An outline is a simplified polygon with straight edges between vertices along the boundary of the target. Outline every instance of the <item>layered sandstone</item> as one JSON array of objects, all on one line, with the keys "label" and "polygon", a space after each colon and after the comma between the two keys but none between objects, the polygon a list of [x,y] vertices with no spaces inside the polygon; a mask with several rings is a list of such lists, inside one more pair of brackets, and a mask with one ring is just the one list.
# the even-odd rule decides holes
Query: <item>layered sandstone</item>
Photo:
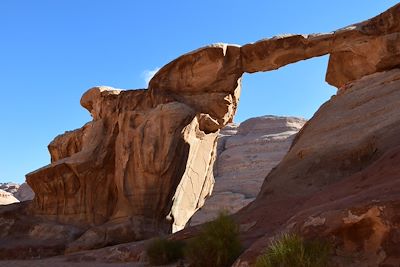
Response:
[{"label": "layered sandstone", "polygon": [[212,194],[207,200],[205,204],[191,219],[191,225],[199,224],[213,219],[222,211],[226,211],[230,213],[236,212],[254,200],[260,190],[266,175],[277,165],[287,152],[292,142],[294,137],[304,124],[306,120],[293,117],[264,116],[249,119],[239,124],[228,124],[225,128],[221,130],[218,140],[217,158],[214,167],[215,185]]},{"label": "layered sandstone", "polygon": [[[1,216],[9,219],[1,221],[0,236],[10,238],[17,233],[21,236],[25,234],[40,244],[48,240],[58,242],[60,252],[67,243],[69,251],[92,248],[144,238],[181,229],[210,193],[213,186],[212,172],[218,131],[232,121],[239,101],[241,75],[246,72],[269,71],[297,61],[330,53],[326,80],[340,89],[337,95],[323,105],[295,139],[294,144],[285,158],[267,177],[256,200],[237,215],[237,219],[247,226],[243,237],[248,245],[259,237],[270,237],[283,226],[286,221],[299,212],[303,203],[315,196],[319,199],[318,205],[324,206],[330,187],[339,193],[333,186],[369,168],[380,159],[386,159],[390,149],[398,146],[399,122],[398,87],[399,76],[400,4],[384,13],[372,19],[331,33],[315,35],[284,35],[241,46],[221,44],[205,47],[182,56],[160,69],[150,82],[148,90],[132,90],[122,91],[107,87],[92,88],[82,96],[81,103],[92,115],[93,120],[77,130],[59,136],[48,146],[53,163],[27,175],[27,181],[36,194],[33,204],[12,205],[0,211]],[[372,183],[353,190],[361,190],[360,199],[343,207],[367,207],[367,201],[381,201],[395,210],[399,201],[395,186],[397,175],[393,174],[384,188]],[[378,240],[398,245],[396,217],[387,216],[388,234]],[[261,241],[247,251],[241,259],[261,248]],[[380,216],[372,206],[369,218]],[[25,244],[26,252],[35,251],[35,246]],[[16,219],[9,209],[16,209],[20,212]],[[11,249],[10,240],[2,242],[6,249]],[[385,181],[385,177],[378,175],[373,179]],[[52,239],[46,234],[55,232],[57,237]],[[379,256],[380,249],[375,246],[373,252]],[[368,253],[368,249],[356,247],[363,253]],[[358,218],[366,218],[364,213],[357,213]],[[335,201],[336,196],[332,194],[328,201]],[[384,249],[386,255],[397,255]],[[350,198],[342,197],[343,203]],[[33,226],[42,230],[33,231]]]}]

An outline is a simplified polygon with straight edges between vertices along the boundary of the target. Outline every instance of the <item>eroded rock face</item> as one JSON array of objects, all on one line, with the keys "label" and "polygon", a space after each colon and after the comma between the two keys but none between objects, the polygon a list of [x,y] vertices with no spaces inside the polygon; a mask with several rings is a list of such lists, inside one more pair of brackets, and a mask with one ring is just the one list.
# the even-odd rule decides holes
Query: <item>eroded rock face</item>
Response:
[{"label": "eroded rock face", "polygon": [[[255,202],[238,215],[242,222],[253,226],[249,228],[249,235],[253,238],[278,229],[305,199],[369,166],[387,152],[389,148],[398,145],[398,68],[400,61],[398,46],[400,30],[399,22],[400,4],[368,21],[327,34],[280,36],[241,46],[221,44],[205,47],[182,56],[163,67],[150,82],[148,90],[134,90],[122,91],[107,87],[92,88],[82,96],[81,103],[92,115],[93,120],[81,128],[57,137],[49,146],[52,160],[51,164],[27,175],[27,181],[36,194],[34,201],[26,209],[32,218],[61,223],[76,227],[65,240],[69,251],[91,248],[148,237],[181,229],[200,206],[213,187],[212,169],[218,131],[232,121],[239,101],[241,77],[243,73],[272,70],[297,61],[330,53],[327,82],[340,88],[338,95],[324,105],[297,137],[291,150],[281,163],[267,178]],[[12,236],[14,228],[9,228],[3,235]],[[268,228],[258,221],[261,213]],[[30,225],[24,231],[33,231]]]},{"label": "eroded rock face", "polygon": [[[253,227],[243,235],[251,240],[252,245],[242,256],[240,261],[252,261],[267,245],[272,237],[282,232],[295,230],[313,238],[322,237],[333,242],[335,249],[335,261],[341,266],[346,266],[345,261],[347,256],[351,256],[352,266],[377,266],[386,263],[400,264],[400,260],[397,248],[400,244],[398,237],[399,230],[398,215],[400,204],[400,195],[399,190],[400,176],[398,171],[400,164],[399,158],[400,141],[397,137],[400,133],[400,69],[394,69],[389,71],[372,74],[350,84],[322,106],[297,135],[291,149],[278,166],[268,175],[256,200],[236,215],[241,223],[253,223]],[[254,239],[255,233],[264,237]]]},{"label": "eroded rock face", "polygon": [[122,91],[110,88],[98,87],[90,90],[82,96],[81,104],[91,112],[93,120],[82,128],[57,137],[49,146],[53,163],[26,176],[27,180],[35,192],[34,213],[65,223],[83,225],[94,228],[82,236],[71,246],[71,250],[146,238],[155,235],[182,229],[187,221],[203,202],[205,197],[210,193],[213,185],[212,168],[214,159],[217,133],[202,123],[203,118],[200,112],[168,95],[147,90]]},{"label": "eroded rock face", "polygon": [[266,175],[277,165],[287,152],[292,142],[294,137],[306,121],[303,119],[292,117],[265,116],[248,119],[240,124],[228,124],[225,128],[221,130],[218,140],[217,158],[214,169],[215,185],[212,194],[207,200],[205,204],[191,219],[191,225],[199,224],[214,219],[220,211],[236,212],[254,200],[260,190]]}]

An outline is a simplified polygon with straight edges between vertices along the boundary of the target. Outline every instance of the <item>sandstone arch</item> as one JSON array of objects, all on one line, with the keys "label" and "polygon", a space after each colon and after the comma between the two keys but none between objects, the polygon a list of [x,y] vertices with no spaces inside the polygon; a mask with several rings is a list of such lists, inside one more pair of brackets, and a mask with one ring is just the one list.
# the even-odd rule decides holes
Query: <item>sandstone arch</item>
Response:
[{"label": "sandstone arch", "polygon": [[124,91],[103,87],[92,88],[82,97],[81,104],[92,114],[93,120],[80,129],[59,136],[48,146],[52,157],[51,164],[27,175],[27,181],[37,195],[30,210],[33,214],[64,223],[80,225],[89,230],[70,246],[70,250],[90,248],[148,237],[161,233],[182,229],[189,218],[202,204],[213,188],[212,165],[215,158],[215,145],[218,131],[233,119],[240,95],[242,74],[273,70],[300,60],[330,54],[326,81],[344,91],[347,84],[369,74],[398,67],[400,63],[400,50],[397,45],[400,41],[400,20],[397,15],[400,11],[400,4],[384,13],[370,20],[330,33],[322,34],[278,36],[242,46],[223,44],[218,44],[202,48],[179,57],[159,70],[150,82],[148,90],[134,90]]}]

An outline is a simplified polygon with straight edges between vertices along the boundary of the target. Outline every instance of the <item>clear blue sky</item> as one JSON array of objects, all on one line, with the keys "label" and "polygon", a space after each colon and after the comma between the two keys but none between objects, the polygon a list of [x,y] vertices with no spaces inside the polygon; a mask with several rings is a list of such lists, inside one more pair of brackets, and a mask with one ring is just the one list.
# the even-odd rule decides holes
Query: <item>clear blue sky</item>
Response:
[{"label": "clear blue sky", "polygon": [[[336,1],[306,0],[278,1],[252,0],[152,1],[118,0],[112,1],[56,0],[0,0],[0,80],[1,84],[0,113],[2,117],[0,132],[0,182],[10,181],[23,182],[25,174],[49,163],[47,145],[57,135],[67,130],[78,128],[91,119],[86,110],[79,106],[80,96],[89,88],[96,85],[108,85],[119,88],[142,88],[146,86],[145,77],[147,72],[162,66],[182,54],[210,43],[221,42],[243,44],[282,33],[302,33],[327,32],[372,17],[398,2],[395,1],[340,0]],[[245,75],[241,100],[236,120],[240,122],[247,118],[266,114],[299,116],[310,118],[317,108],[336,91],[324,82],[327,56],[288,66],[274,72]]]}]

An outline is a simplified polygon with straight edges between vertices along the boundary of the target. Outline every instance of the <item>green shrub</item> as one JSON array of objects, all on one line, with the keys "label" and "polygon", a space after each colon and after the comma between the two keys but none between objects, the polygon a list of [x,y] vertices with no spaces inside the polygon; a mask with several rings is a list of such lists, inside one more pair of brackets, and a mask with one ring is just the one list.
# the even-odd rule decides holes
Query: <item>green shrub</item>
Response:
[{"label": "green shrub", "polygon": [[163,265],[175,262],[183,257],[183,250],[184,244],[180,241],[168,240],[164,238],[157,238],[150,242],[146,249],[146,253],[148,257],[149,261],[151,265]]},{"label": "green shrub", "polygon": [[204,225],[199,234],[191,240],[189,242],[185,251],[186,256],[192,267],[221,267],[230,266],[240,254],[242,248],[239,238],[239,226],[225,213],[221,213],[217,219]]},{"label": "green shrub", "polygon": [[327,242],[316,240],[305,240],[300,236],[296,234],[283,234],[280,238],[272,242],[272,243],[266,250],[263,255],[259,256],[256,263],[256,267],[323,267],[327,266],[329,261],[331,248]]}]

